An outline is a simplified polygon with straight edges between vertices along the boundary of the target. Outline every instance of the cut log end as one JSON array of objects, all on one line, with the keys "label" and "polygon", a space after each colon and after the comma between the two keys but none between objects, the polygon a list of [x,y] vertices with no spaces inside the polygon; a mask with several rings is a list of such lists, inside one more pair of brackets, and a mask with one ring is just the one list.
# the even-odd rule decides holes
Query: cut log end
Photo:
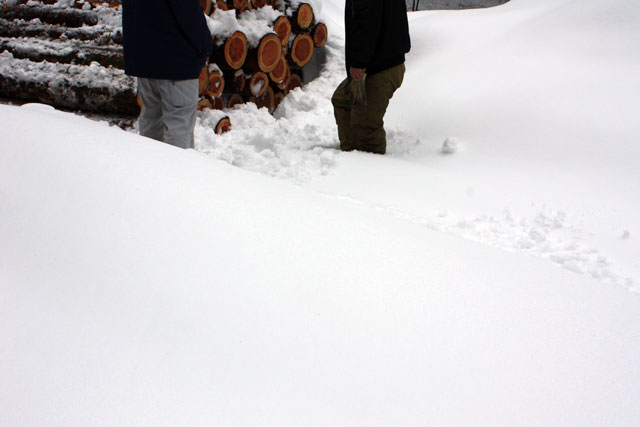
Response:
[{"label": "cut log end", "polygon": [[291,23],[284,15],[274,21],[273,25],[273,29],[280,39],[283,46],[286,45],[290,38],[292,32],[292,28]]},{"label": "cut log end", "polygon": [[301,29],[308,29],[314,21],[314,14],[312,6],[307,3],[303,3],[299,5],[299,6],[296,12],[294,13],[295,25]]},{"label": "cut log end", "polygon": [[302,79],[300,75],[295,73],[292,73],[289,79],[289,80],[286,91],[287,93],[297,88],[298,88],[302,87]]},{"label": "cut log end", "polygon": [[208,83],[206,87],[206,93],[213,97],[220,97],[225,87],[225,80],[220,70],[215,69],[208,72]]},{"label": "cut log end", "polygon": [[249,88],[250,96],[257,97],[261,97],[267,90],[269,86],[269,79],[266,73],[261,72],[257,72],[253,74],[249,82]]},{"label": "cut log end", "polygon": [[229,117],[225,116],[219,120],[215,127],[215,133],[219,135],[221,135],[231,130],[231,122]]},{"label": "cut log end", "polygon": [[229,96],[227,100],[227,108],[230,109],[234,108],[235,106],[240,105],[244,103],[244,99],[243,98],[240,94],[236,93],[234,93]]},{"label": "cut log end", "polygon": [[247,38],[242,32],[236,31],[226,40],[224,47],[224,55],[226,64],[233,69],[240,69],[245,62],[248,50]]},{"label": "cut log end", "polygon": [[282,44],[280,38],[274,33],[267,33],[261,40],[259,45],[257,54],[258,66],[261,71],[268,73],[274,70],[277,66],[281,58],[282,52]]},{"label": "cut log end", "polygon": [[281,56],[281,58],[274,70],[269,73],[269,76],[274,83],[279,83],[283,82],[287,75],[289,67],[287,62],[285,58]]},{"label": "cut log end", "polygon": [[295,38],[292,44],[289,54],[292,60],[298,67],[302,67],[308,63],[313,56],[314,52],[314,44],[313,40],[311,36],[307,34],[298,34]]},{"label": "cut log end", "polygon": [[328,36],[328,31],[326,25],[323,23],[318,23],[314,28],[312,37],[315,47],[320,47],[324,46],[327,40]]}]

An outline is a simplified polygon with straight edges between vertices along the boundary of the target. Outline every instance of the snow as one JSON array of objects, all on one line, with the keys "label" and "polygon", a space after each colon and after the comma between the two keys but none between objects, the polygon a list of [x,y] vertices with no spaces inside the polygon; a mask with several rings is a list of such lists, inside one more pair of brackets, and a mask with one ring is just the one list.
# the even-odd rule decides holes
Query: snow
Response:
[{"label": "snow", "polygon": [[155,425],[316,426],[506,425],[635,426],[640,420],[640,331],[639,198],[633,184],[639,182],[638,99],[640,92],[640,11],[633,0],[512,0],[503,6],[482,10],[411,13],[412,43],[404,84],[392,100],[386,119],[389,155],[339,152],[329,96],[343,77],[342,0],[324,0],[321,13],[330,33],[321,77],[289,94],[273,116],[249,104],[227,111],[234,130],[221,136],[213,133],[216,112],[198,113],[195,150],[180,150],[107,125],[40,105],[0,106],[0,338],[0,425],[47,426]]}]

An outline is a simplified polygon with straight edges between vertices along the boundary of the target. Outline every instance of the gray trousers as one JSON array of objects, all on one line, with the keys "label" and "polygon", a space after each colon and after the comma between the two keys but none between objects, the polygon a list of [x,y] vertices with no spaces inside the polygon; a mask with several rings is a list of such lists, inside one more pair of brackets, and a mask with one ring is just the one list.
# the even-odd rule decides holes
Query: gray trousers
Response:
[{"label": "gray trousers", "polygon": [[139,119],[139,127],[141,135],[182,148],[194,148],[194,131],[198,98],[198,80],[194,79],[177,81],[157,79],[138,78],[138,89],[143,105]]}]

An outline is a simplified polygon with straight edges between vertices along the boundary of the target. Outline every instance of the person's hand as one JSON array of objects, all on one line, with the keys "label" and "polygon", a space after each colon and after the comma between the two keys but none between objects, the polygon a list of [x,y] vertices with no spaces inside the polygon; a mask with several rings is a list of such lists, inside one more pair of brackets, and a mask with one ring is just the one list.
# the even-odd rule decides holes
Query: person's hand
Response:
[{"label": "person's hand", "polygon": [[357,80],[361,80],[364,77],[365,73],[363,68],[350,67],[350,74],[353,79],[357,81]]}]

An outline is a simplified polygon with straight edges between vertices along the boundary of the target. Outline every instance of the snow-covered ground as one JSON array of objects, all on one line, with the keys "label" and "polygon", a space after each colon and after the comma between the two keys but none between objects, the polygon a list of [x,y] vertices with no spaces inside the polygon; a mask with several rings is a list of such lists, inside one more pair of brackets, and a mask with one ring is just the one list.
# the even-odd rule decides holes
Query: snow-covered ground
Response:
[{"label": "snow-covered ground", "polygon": [[331,33],[320,78],[290,94],[274,116],[246,104],[229,112],[235,130],[220,137],[212,132],[209,112],[198,115],[196,151],[182,151],[112,127],[38,105],[0,108],[0,426],[190,425],[215,426],[563,425],[636,426],[640,421],[640,283],[639,172],[640,9],[634,0],[517,0],[486,10],[422,12],[411,15],[412,48],[404,84],[393,99],[386,119],[390,154],[339,153],[329,97],[343,75],[342,0],[315,1]]}]

